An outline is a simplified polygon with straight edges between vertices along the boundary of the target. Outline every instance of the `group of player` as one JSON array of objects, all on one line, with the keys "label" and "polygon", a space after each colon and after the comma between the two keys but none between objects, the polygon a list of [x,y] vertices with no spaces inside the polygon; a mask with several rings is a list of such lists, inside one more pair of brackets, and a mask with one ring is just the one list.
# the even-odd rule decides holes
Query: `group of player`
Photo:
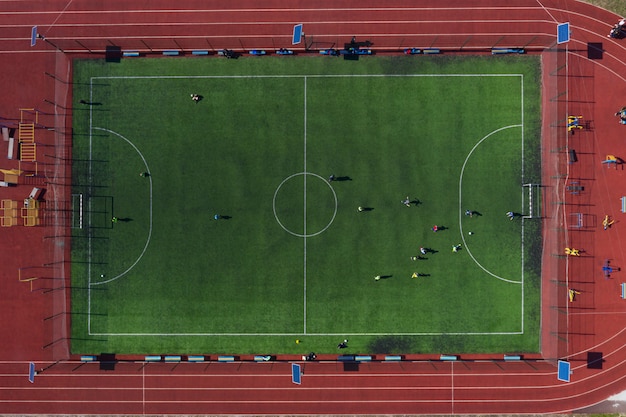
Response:
[{"label": "group of player", "polygon": [[[419,254],[410,256],[410,260],[415,261],[422,260],[426,260],[425,256],[429,253],[435,253],[435,251],[429,248],[423,247],[419,247]],[[409,196],[407,196],[400,202],[407,207],[411,207],[411,200]],[[459,252],[462,248],[462,244],[459,243],[452,246],[452,252],[455,253]],[[426,274],[415,272],[414,271],[411,277],[414,278],[424,277],[428,275]],[[444,230],[444,228],[438,225],[433,225],[431,229],[435,233],[440,230]],[[465,216],[472,217],[477,213],[472,210],[465,210]],[[379,280],[381,276],[378,276],[374,279]],[[473,235],[472,230],[467,234]]]}]

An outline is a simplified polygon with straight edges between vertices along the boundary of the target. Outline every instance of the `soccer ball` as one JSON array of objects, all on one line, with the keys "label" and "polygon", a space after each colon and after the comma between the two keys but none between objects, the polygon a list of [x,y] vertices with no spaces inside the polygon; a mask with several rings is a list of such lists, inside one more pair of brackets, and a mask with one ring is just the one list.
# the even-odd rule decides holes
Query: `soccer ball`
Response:
[{"label": "soccer ball", "polygon": [[468,232],[469,235],[473,235],[474,233],[471,231]]},{"label": "soccer ball", "polygon": [[101,274],[100,277],[103,278],[106,276],[103,274]]}]

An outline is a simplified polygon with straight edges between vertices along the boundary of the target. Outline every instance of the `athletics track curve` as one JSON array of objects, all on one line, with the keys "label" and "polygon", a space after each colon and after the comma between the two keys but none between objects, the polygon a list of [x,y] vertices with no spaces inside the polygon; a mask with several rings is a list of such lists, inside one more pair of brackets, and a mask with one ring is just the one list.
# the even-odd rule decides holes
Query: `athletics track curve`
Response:
[{"label": "athletics track curve", "polygon": [[[333,362],[305,363],[302,386],[291,385],[288,362],[182,364],[119,362],[113,371],[101,371],[97,364],[83,364],[69,360],[56,362],[40,347],[47,342],[67,344],[37,333],[48,308],[38,295],[28,294],[29,312],[12,311],[23,332],[5,323],[0,328],[4,338],[23,348],[2,348],[3,358],[33,358],[42,371],[31,385],[26,378],[27,360],[0,362],[0,412],[22,414],[451,414],[564,413],[597,403],[626,388],[626,316],[623,304],[612,301],[613,289],[598,273],[597,258],[581,260],[586,279],[577,281],[584,291],[570,314],[568,356],[573,368],[572,383],[558,382],[554,365],[548,361],[496,362],[485,356],[464,356],[468,362],[438,362],[434,356],[418,362],[360,364],[358,372],[344,371],[343,364]],[[7,67],[42,68],[37,62],[50,53],[52,43],[69,52],[97,51],[102,45],[117,43],[139,50],[175,48],[173,38],[184,48],[195,47],[193,39],[204,32],[207,46],[237,49],[290,47],[290,29],[294,23],[304,23],[307,35],[317,46],[347,43],[352,36],[372,41],[374,49],[382,50],[424,45],[458,49],[460,42],[465,52],[481,51],[503,38],[535,49],[553,43],[556,23],[569,21],[573,27],[569,63],[573,76],[568,87],[568,109],[594,122],[594,129],[575,146],[596,159],[616,148],[620,132],[610,111],[626,91],[622,79],[626,42],[607,39],[606,34],[618,16],[575,0],[467,0],[460,6],[455,0],[421,1],[418,7],[402,0],[390,0],[382,8],[374,1],[346,1],[339,9],[334,1],[294,2],[288,7],[280,0],[266,0],[260,8],[256,1],[214,2],[198,11],[197,3],[186,0],[177,1],[175,11],[167,0],[151,1],[147,11],[136,1],[117,2],[114,10],[102,10],[100,1],[35,1],[0,2],[4,24],[0,25],[0,53],[12,59],[3,59],[2,71],[20,82],[6,86],[5,95],[14,99],[0,106],[4,116],[30,101],[38,103],[49,97],[20,78],[20,70]],[[571,168],[570,176],[595,179],[590,193],[575,203],[597,206],[597,217],[608,211],[617,216],[615,184],[624,184],[626,174],[598,169],[591,159]],[[594,240],[570,233],[571,244],[597,256],[610,252],[610,258],[623,262],[626,246],[619,236],[623,225],[619,224]],[[587,42],[603,42],[604,59],[592,62],[586,59]],[[47,40],[30,49],[27,34],[31,25],[37,25]],[[587,351],[603,352],[602,369],[587,369]],[[28,291],[14,282],[6,293],[20,294]],[[45,240],[45,232],[37,230],[29,238]],[[16,265],[4,254],[5,265]],[[21,238],[11,230],[16,243]]]}]

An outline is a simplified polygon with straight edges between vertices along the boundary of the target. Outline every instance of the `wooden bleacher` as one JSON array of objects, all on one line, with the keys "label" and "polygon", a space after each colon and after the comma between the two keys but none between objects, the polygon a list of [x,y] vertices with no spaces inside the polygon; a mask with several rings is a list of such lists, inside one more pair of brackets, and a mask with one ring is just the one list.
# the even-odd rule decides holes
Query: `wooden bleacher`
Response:
[{"label": "wooden bleacher", "polygon": [[39,202],[31,198],[24,199],[24,207],[21,208],[21,216],[23,220],[25,226],[31,227],[36,226],[40,224],[39,211]]},{"label": "wooden bleacher", "polygon": [[9,227],[17,225],[17,201],[8,199],[4,199],[0,201],[0,210],[2,211],[2,215],[0,218],[0,223],[2,227]]},{"label": "wooden bleacher", "polygon": [[7,187],[9,184],[14,184],[12,185],[18,184],[18,179],[20,175],[21,175],[23,171],[16,169],[7,170],[5,169],[0,169],[0,172],[4,174],[3,182],[5,182]]}]

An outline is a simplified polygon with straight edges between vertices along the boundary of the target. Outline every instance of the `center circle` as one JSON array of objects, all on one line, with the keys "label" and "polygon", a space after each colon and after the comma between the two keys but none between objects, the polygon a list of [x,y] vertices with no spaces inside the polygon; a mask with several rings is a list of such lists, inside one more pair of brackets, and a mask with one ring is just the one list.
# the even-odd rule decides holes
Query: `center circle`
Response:
[{"label": "center circle", "polygon": [[[273,202],[273,212],[276,220],[283,230],[295,236],[304,238],[316,236],[328,229],[334,220],[337,212],[338,205],[336,193],[328,181],[319,175],[309,172],[300,172],[292,175],[284,179],[279,185],[274,193]],[[327,224],[318,221],[318,213],[324,210],[325,205],[328,207],[333,207],[332,214]],[[277,200],[286,199],[288,207],[294,207],[289,201],[292,197],[300,200],[295,207],[301,206],[302,211],[297,212],[288,208],[283,208],[283,201],[279,201],[277,212]],[[302,234],[292,230],[284,223],[290,221],[295,224],[296,215],[302,223]],[[318,230],[310,234],[307,229],[307,220],[310,216],[311,221],[308,223],[314,223]],[[324,197],[321,195],[327,187],[332,194],[332,201],[324,201]],[[307,207],[312,200],[312,208],[316,211],[311,215]],[[314,185],[309,185],[306,180],[310,177],[315,179]],[[320,180],[325,186],[321,188],[318,186]],[[298,182],[298,177],[302,177],[302,183]]]}]

